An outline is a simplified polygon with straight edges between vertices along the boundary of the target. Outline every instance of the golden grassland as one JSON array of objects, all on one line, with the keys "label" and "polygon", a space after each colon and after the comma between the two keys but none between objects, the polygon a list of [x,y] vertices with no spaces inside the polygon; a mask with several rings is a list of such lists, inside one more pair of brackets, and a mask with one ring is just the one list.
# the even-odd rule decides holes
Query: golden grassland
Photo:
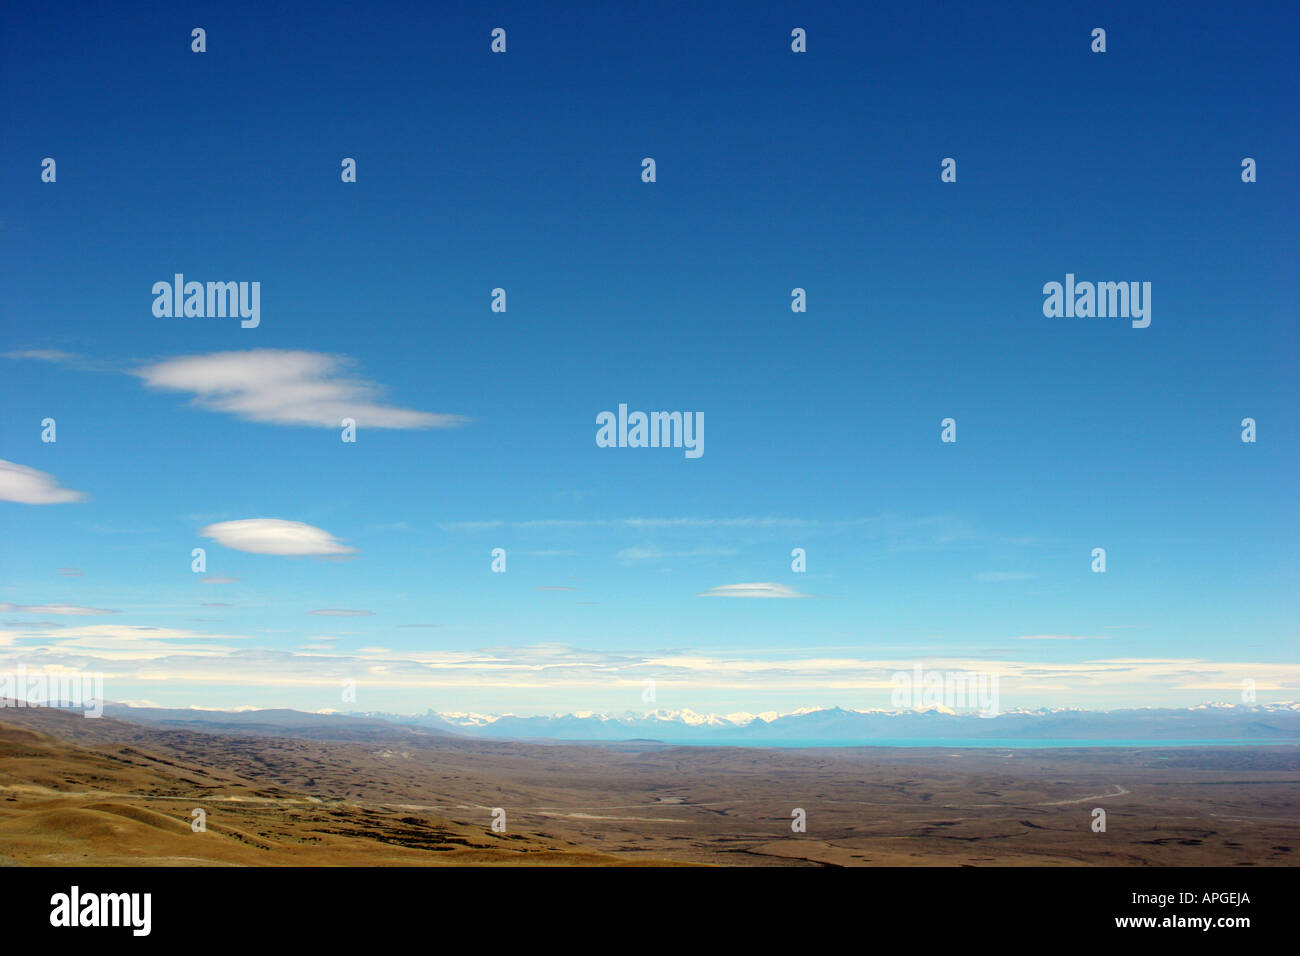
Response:
[{"label": "golden grassland", "polygon": [[[1045,751],[887,749],[785,750],[654,746],[599,747],[464,740],[397,726],[359,739],[318,739],[161,729],[49,710],[0,710],[0,865],[278,865],[301,866],[726,864],[731,865],[1162,865],[1293,866],[1300,818],[1300,752],[1295,748],[1166,748]],[[791,832],[793,809],[807,813],[807,833]],[[198,807],[206,813],[206,832],[193,832],[190,814]],[[1092,831],[1092,810],[1106,809],[1107,832]],[[506,833],[491,831],[493,808],[506,812]]]}]

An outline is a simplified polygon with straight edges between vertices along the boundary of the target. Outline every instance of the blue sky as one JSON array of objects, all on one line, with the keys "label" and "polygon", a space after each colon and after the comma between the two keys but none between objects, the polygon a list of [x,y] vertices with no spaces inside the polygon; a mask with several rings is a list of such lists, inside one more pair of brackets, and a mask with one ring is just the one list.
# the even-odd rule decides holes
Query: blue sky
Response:
[{"label": "blue sky", "polygon": [[[503,712],[643,710],[642,680],[657,680],[657,707],[720,712],[887,706],[890,672],[915,664],[1001,672],[1003,706],[1146,706],[1238,698],[1242,678],[1256,679],[1261,701],[1297,695],[1297,460],[1294,11],[1279,3],[1241,8],[1025,4],[998,11],[931,5],[783,7],[569,4],[559,11],[512,5],[287,6],[270,15],[252,4],[30,8],[8,18],[3,61],[1,459],[14,465],[0,480],[0,665],[104,671],[107,697],[184,705]],[[1152,322],[1044,317],[1042,286],[1069,273],[1083,280],[1152,282]],[[153,316],[151,286],[180,271],[190,280],[261,282],[261,322]],[[706,450],[597,448],[595,416],[618,408],[703,412]],[[291,556],[243,551],[225,523],[250,519],[303,522],[350,552]],[[368,427],[342,443],[337,411],[356,405],[381,422],[406,409],[421,425],[460,415],[455,427]],[[805,598],[703,596],[742,582]],[[218,371],[254,366],[238,392],[211,393]],[[357,704],[340,704],[340,679],[358,680]],[[491,28],[507,29],[507,53],[489,52]],[[193,547],[207,548],[207,576],[191,573]],[[957,443],[939,442],[942,418],[957,419]],[[792,28],[807,29],[808,53],[790,52]],[[940,183],[942,158],[957,159],[957,183]],[[339,181],[342,158],[357,159],[357,183]],[[1241,182],[1242,157],[1258,161],[1258,183]],[[1107,573],[1091,573],[1092,548],[1107,549]],[[194,26],[207,29],[207,53],[190,52]],[[792,288],[807,289],[807,313],[790,311]],[[1089,51],[1095,26],[1107,29],[1107,53]],[[1257,420],[1258,442],[1240,441],[1242,418]],[[790,571],[794,547],[807,549],[807,573]],[[57,160],[57,182],[40,181],[42,158]],[[507,573],[490,571],[495,547],[507,549]],[[641,182],[642,158],[656,159],[657,182]],[[507,312],[489,310],[495,287],[507,290]],[[57,420],[57,442],[40,441],[45,417]]]}]

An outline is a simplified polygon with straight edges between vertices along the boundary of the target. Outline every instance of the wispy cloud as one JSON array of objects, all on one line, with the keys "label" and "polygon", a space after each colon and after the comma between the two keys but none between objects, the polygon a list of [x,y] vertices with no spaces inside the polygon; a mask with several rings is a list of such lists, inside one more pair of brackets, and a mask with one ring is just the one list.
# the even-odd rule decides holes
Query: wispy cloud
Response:
[{"label": "wispy cloud", "polygon": [[[227,642],[248,640],[244,636],[205,633],[183,629],[140,625],[100,624],[61,628],[53,633],[28,631],[0,632],[0,637],[11,637],[11,652],[22,655],[15,661],[32,665],[84,667],[94,663],[98,669],[110,670],[112,662],[130,661],[143,668],[142,677],[151,680],[148,667],[158,660],[169,658],[198,658],[210,660],[233,654],[235,647]],[[43,646],[30,643],[34,636],[46,642]]]},{"label": "wispy cloud", "polygon": [[110,681],[208,689],[220,685],[276,688],[311,686],[335,689],[340,678],[355,677],[359,684],[377,688],[460,689],[473,694],[486,687],[522,691],[557,690],[571,696],[626,690],[638,693],[644,678],[653,677],[662,690],[671,688],[700,699],[714,693],[747,693],[761,706],[769,695],[835,696],[841,700],[887,703],[897,672],[910,672],[918,663],[931,670],[997,672],[1004,703],[1028,706],[1069,699],[1084,701],[1105,695],[1156,704],[1172,695],[1240,689],[1243,678],[1255,680],[1257,688],[1292,693],[1300,686],[1300,664],[1158,658],[1091,659],[1062,663],[965,656],[902,657],[867,657],[829,653],[806,656],[763,656],[684,650],[652,652],[590,650],[555,644],[461,650],[366,647],[350,652],[335,650],[328,635],[311,636],[296,651],[247,646],[248,637],[158,627],[94,625],[37,632],[28,628],[0,631],[0,670],[18,665],[103,670]]},{"label": "wispy cloud", "polygon": [[55,477],[39,470],[0,459],[0,500],[28,504],[44,505],[85,501],[87,495],[83,492],[63,488]]},{"label": "wispy cloud", "polygon": [[100,357],[91,357],[56,349],[26,349],[0,353],[0,358],[15,360],[40,361],[71,367],[77,370],[101,373],[121,373],[126,371],[129,364],[117,359]]},{"label": "wispy cloud", "polygon": [[672,551],[665,551],[653,546],[647,547],[631,547],[623,549],[616,555],[617,559],[625,563],[646,562],[665,560],[710,557],[724,557],[736,555],[737,551],[733,548],[695,548]]},{"label": "wispy cloud", "polygon": [[778,598],[787,599],[812,597],[786,585],[775,583],[740,583],[715,587],[701,593],[696,596],[711,597],[752,598]]},{"label": "wispy cloud", "polygon": [[206,526],[199,531],[202,537],[210,538],[227,547],[245,552],[273,555],[333,555],[353,553],[356,549],[344,545],[323,529],[301,522],[270,518],[257,518],[222,522]]},{"label": "wispy cloud", "polygon": [[1089,640],[1108,639],[1108,636],[1102,635],[1095,636],[1087,635],[1058,635],[1044,634],[1042,635],[1025,635],[1017,637],[1018,640],[1055,641],[1072,641]]},{"label": "wispy cloud", "polygon": [[505,520],[498,519],[439,523],[441,530],[467,532],[509,529],[524,531],[557,531],[591,529],[619,529],[660,532],[710,530],[768,532],[797,531],[809,534],[859,534],[863,537],[881,541],[894,550],[920,550],[951,547],[969,542],[976,538],[975,532],[964,520],[948,515],[910,517],[890,514],[854,518],[826,519],[773,516],[702,517],[698,516]]},{"label": "wispy cloud", "polygon": [[1036,576],[1034,574],[1026,572],[983,572],[975,575],[975,580],[982,583],[997,582],[1005,582],[1027,580]]},{"label": "wispy cloud", "polygon": [[521,529],[548,529],[621,527],[633,529],[762,528],[795,528],[816,526],[823,523],[813,520],[794,518],[761,517],[712,518],[690,517],[656,518],[629,517],[614,519],[537,519],[510,521],[497,519],[491,520],[455,522],[439,524],[442,529],[468,531],[496,529],[506,527]]},{"label": "wispy cloud", "polygon": [[306,612],[310,615],[344,617],[372,616],[374,612],[369,610],[355,609],[319,609]]},{"label": "wispy cloud", "polygon": [[46,349],[32,349],[30,350],[17,350],[0,353],[5,358],[19,360],[32,360],[59,363],[77,360],[79,356],[65,351]]},{"label": "wispy cloud", "polygon": [[469,421],[462,416],[418,411],[380,403],[382,389],[377,384],[348,374],[353,361],[344,356],[304,351],[262,349],[224,352],[173,358],[140,367],[133,372],[150,388],[191,394],[194,405],[260,423],[338,428],[344,418],[354,419],[359,428],[414,429],[453,427]]},{"label": "wispy cloud", "polygon": [[0,603],[0,611],[37,614],[86,616],[114,614],[119,612],[113,610],[62,604],[40,605],[19,605],[4,603]]}]

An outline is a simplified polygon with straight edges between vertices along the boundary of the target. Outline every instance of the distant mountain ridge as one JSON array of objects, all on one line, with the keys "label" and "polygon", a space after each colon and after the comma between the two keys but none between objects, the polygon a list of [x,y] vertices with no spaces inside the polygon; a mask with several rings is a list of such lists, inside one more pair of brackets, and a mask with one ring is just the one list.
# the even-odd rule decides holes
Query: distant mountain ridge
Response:
[{"label": "distant mountain ridge", "polygon": [[[165,729],[316,739],[347,739],[356,740],[389,738],[400,732],[445,736],[450,732],[432,726],[410,727],[410,721],[355,714],[303,712],[290,709],[240,710],[228,711],[195,708],[175,709],[131,706],[119,703],[105,703],[104,716]],[[0,722],[4,719],[5,710],[0,707]]]},{"label": "distant mountain ridge", "polygon": [[645,738],[674,743],[823,743],[829,745],[878,740],[963,740],[1000,739],[1159,740],[1300,739],[1300,701],[1259,705],[1207,704],[1179,709],[1151,708],[1105,711],[1091,711],[1065,708],[1010,711],[990,718],[940,711],[853,710],[837,707],[800,710],[783,714],[698,714],[689,710],[615,714],[581,713],[546,716],[486,715],[430,711],[418,716],[400,716],[375,713],[364,715],[453,733],[492,738],[609,741]]},{"label": "distant mountain ridge", "polygon": [[422,714],[306,712],[283,709],[225,711],[204,709],[166,709],[106,703],[105,716],[173,729],[313,738],[379,739],[398,733],[494,740],[621,742],[643,741],[678,745],[845,746],[872,744],[922,745],[928,741],[998,745],[996,741],[1081,741],[1085,742],[1275,740],[1300,743],[1300,701],[1252,705],[1212,703],[1182,708],[1145,708],[1101,711],[1061,708],[1014,710],[992,717],[933,709],[924,711],[829,708],[807,708],[785,713],[700,714],[689,710],[612,714],[589,712],[536,716],[472,714],[429,710]]}]

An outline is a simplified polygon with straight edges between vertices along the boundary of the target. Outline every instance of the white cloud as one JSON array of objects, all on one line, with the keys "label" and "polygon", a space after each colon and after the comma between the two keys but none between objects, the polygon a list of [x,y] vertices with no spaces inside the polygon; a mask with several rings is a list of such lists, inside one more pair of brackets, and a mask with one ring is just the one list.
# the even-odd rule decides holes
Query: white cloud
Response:
[{"label": "white cloud", "polygon": [[631,547],[623,549],[617,553],[616,558],[621,561],[627,563],[639,561],[655,561],[671,559],[706,557],[722,557],[735,555],[737,550],[730,548],[698,548],[675,551],[663,551],[655,546],[647,547]]},{"label": "white cloud", "polygon": [[[485,520],[444,523],[439,526],[448,530],[484,530],[506,527],[529,529],[555,529],[601,527],[621,527],[633,529],[760,528],[816,528],[821,524],[814,520],[769,517],[709,518],[680,517],[672,518],[653,518],[631,517],[619,519],[537,519],[522,521]],[[833,525],[838,527],[846,523],[840,522]],[[861,522],[847,522],[853,526]]]},{"label": "white cloud", "polygon": [[309,611],[307,614],[321,616],[337,616],[341,617],[358,616],[372,616],[374,612],[369,610],[337,609],[320,609]]},{"label": "white cloud", "polygon": [[1017,637],[1020,640],[1059,640],[1072,641],[1085,640],[1108,639],[1106,636],[1068,635],[1025,635]]},{"label": "white cloud", "polygon": [[697,596],[714,597],[757,598],[805,598],[812,597],[783,584],[773,583],[741,583],[716,587],[701,593]]},{"label": "white cloud", "polygon": [[74,360],[79,357],[74,354],[58,350],[23,350],[11,351],[3,353],[3,357],[18,360],[31,360],[55,362],[64,362]]},{"label": "white cloud", "polygon": [[[154,696],[151,686],[174,693],[176,683],[191,685],[197,703],[206,703],[203,695],[222,684],[267,688],[273,695],[287,687],[337,687],[341,678],[364,674],[358,683],[374,688],[461,689],[477,694],[487,687],[527,694],[544,690],[561,691],[569,697],[615,688],[638,689],[646,677],[654,677],[660,687],[692,692],[694,696],[747,694],[761,705],[769,695],[805,695],[886,705],[898,671],[911,672],[918,662],[911,658],[828,655],[804,658],[751,656],[688,650],[656,653],[584,650],[557,644],[472,650],[363,648],[353,651],[334,650],[329,635],[312,635],[295,652],[248,645],[251,637],[158,627],[94,625],[34,633],[28,628],[0,632],[0,670],[70,667],[80,671],[103,671],[109,687],[135,681],[132,696]],[[1300,687],[1300,664],[1186,659],[1092,659],[1069,662],[1011,661],[982,657],[926,657],[924,667],[937,671],[998,673],[1003,703],[1015,706],[1078,704],[1107,699],[1149,705],[1191,695],[1199,703],[1201,689],[1232,690],[1247,676],[1261,689],[1278,689],[1290,694]]]},{"label": "white cloud", "polygon": [[[881,542],[884,547],[898,551],[944,550],[974,544],[981,538],[966,521],[949,515],[911,517],[891,514],[846,519],[815,519],[757,516],[720,518],[702,517],[638,517],[591,519],[480,520],[439,523],[443,531],[480,532],[509,528],[530,531],[574,531],[590,528],[611,528],[644,533],[652,531],[665,537],[700,530],[738,531],[756,535],[796,530],[805,534],[858,534]],[[654,549],[630,548],[619,557],[623,560],[646,560],[656,557],[707,556],[735,553],[713,549],[703,551],[692,548],[678,554],[657,555]]]},{"label": "white cloud", "polygon": [[[172,657],[185,657],[211,659],[222,658],[235,652],[235,648],[223,642],[248,639],[238,635],[210,634],[183,629],[138,625],[97,624],[63,628],[53,632],[43,631],[36,634],[23,630],[0,632],[0,645],[7,635],[15,651],[20,649],[14,639],[23,640],[21,661],[31,666],[46,665],[74,666],[83,669],[90,663],[100,664],[95,669],[109,670],[108,663],[115,661],[132,661],[148,664]],[[29,644],[36,636],[46,642],[44,646]]]},{"label": "white cloud", "polygon": [[215,523],[202,528],[199,535],[215,540],[226,547],[252,553],[276,555],[333,555],[351,553],[356,549],[344,545],[324,530],[305,523],[271,518],[255,518]]},{"label": "white cloud", "polygon": [[63,488],[54,476],[23,465],[0,459],[0,500],[29,504],[53,504],[83,501],[87,497],[85,493]]},{"label": "white cloud", "polygon": [[462,416],[405,409],[378,403],[381,388],[374,383],[347,375],[351,360],[346,357],[306,351],[259,349],[173,358],[139,368],[134,373],[150,387],[192,394],[195,405],[261,423],[339,428],[343,418],[353,418],[359,428],[413,429],[457,426],[468,421]]},{"label": "white cloud", "polygon": [[0,603],[0,611],[36,614],[88,616],[95,615],[102,615],[119,613],[117,611],[111,610],[62,604],[44,605],[17,605],[5,603]]}]

